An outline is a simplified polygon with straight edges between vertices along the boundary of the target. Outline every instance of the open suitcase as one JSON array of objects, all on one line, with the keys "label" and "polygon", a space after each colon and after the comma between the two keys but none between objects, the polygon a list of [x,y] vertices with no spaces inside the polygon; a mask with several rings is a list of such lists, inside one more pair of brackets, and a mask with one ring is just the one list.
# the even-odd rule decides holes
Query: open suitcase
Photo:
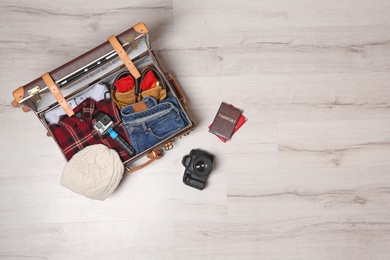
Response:
[{"label": "open suitcase", "polygon": [[[78,148],[69,153],[66,149],[53,124],[49,123],[48,116],[55,111],[62,111],[61,119],[80,117],[81,112],[74,111],[80,106],[72,107],[70,102],[84,96],[88,99],[89,91],[99,85],[107,86],[110,101],[117,110],[114,115],[120,115],[116,126],[123,125],[120,116],[124,105],[120,108],[115,97],[115,88],[114,83],[123,75],[132,76],[135,81],[134,96],[136,100],[132,108],[135,112],[142,111],[144,105],[143,100],[150,98],[139,87],[144,76],[144,71],[153,71],[158,80],[157,84],[164,93],[165,100],[169,99],[174,101],[175,108],[182,117],[185,124],[181,127],[169,133],[162,134],[150,147],[138,149],[135,154],[131,154],[122,146],[116,146],[121,143],[117,141],[112,149],[117,149],[121,155],[121,160],[128,171],[138,170],[161,156],[160,148],[171,149],[174,140],[189,133],[195,127],[184,108],[186,100],[176,80],[160,66],[150,46],[148,30],[144,23],[140,23],[116,36],[109,37],[107,41],[58,68],[48,73],[17,89],[13,93],[14,98],[12,105],[16,107],[21,105],[24,111],[32,110],[56,142],[67,161],[80,150],[88,146],[88,142],[83,144],[67,144]],[[119,135],[123,141],[132,147],[131,131],[123,126],[122,130]],[[131,169],[130,164],[145,156],[150,157],[147,162]],[[115,138],[110,135],[101,138],[109,140],[108,144],[112,143],[111,138]],[[97,128],[89,129],[96,135]],[[66,142],[73,142],[71,139]],[[156,96],[154,101],[158,101]]]}]

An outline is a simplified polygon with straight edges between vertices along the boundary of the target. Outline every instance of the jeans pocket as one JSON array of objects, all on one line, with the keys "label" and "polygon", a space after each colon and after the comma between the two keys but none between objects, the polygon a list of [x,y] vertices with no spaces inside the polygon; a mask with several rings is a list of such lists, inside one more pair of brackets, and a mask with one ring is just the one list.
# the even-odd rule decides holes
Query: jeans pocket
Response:
[{"label": "jeans pocket", "polygon": [[178,114],[171,114],[153,121],[148,124],[147,123],[148,131],[149,133],[158,139],[163,139],[172,135],[176,132],[178,132],[183,126],[182,120]]}]

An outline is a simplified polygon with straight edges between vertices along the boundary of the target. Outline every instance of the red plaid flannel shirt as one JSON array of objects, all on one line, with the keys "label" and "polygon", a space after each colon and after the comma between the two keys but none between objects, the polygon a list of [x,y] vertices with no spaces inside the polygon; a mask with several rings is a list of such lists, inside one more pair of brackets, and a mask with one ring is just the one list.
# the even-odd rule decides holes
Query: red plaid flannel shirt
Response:
[{"label": "red plaid flannel shirt", "polygon": [[116,132],[130,144],[130,142],[125,130],[119,113],[115,105],[112,100],[106,99],[97,102],[92,99],[88,98],[74,109],[75,114],[71,117],[64,115],[60,118],[58,123],[49,125],[51,131],[53,136],[57,141],[63,152],[67,160],[70,160],[77,152],[90,145],[102,143],[117,151],[123,162],[131,158],[117,143],[117,142],[108,135],[103,138],[100,135],[93,127],[92,120],[94,115],[99,111],[101,111],[110,116],[114,124],[112,127]]}]

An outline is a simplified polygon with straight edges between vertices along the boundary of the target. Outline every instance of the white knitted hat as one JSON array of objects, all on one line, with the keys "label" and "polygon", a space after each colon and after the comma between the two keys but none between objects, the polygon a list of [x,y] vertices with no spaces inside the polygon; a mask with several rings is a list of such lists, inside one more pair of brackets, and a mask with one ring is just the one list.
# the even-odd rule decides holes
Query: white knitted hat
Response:
[{"label": "white knitted hat", "polygon": [[64,168],[61,179],[61,185],[77,193],[92,199],[103,200],[107,198],[117,187],[124,173],[124,166],[117,152],[102,144],[96,144],[85,148],[74,155]]}]

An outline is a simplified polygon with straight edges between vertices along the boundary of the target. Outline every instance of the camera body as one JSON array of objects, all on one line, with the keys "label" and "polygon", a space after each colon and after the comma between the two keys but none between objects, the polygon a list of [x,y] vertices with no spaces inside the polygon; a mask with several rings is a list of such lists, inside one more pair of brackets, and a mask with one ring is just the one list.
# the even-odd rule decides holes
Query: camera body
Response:
[{"label": "camera body", "polygon": [[110,117],[106,114],[100,111],[98,111],[96,115],[93,118],[95,122],[93,126],[99,133],[100,135],[105,136],[108,132],[109,129],[113,126],[113,122]]},{"label": "camera body", "polygon": [[189,155],[185,155],[182,160],[182,163],[185,168],[185,171],[183,177],[183,182],[187,185],[200,190],[204,189],[206,181],[212,169],[212,164],[214,160],[214,156],[209,153],[199,149],[192,149]]}]

